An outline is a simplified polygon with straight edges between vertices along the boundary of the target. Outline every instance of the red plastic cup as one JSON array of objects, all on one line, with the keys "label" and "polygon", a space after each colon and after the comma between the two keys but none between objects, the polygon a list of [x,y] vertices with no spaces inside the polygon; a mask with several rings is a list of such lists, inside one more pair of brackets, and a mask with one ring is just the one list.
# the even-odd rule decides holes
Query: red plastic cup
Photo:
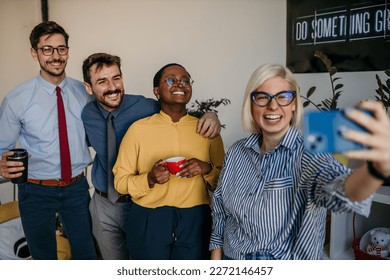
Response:
[{"label": "red plastic cup", "polygon": [[179,167],[179,166],[187,160],[183,157],[173,157],[165,160],[165,165],[168,169],[170,173],[174,175],[183,169]]}]

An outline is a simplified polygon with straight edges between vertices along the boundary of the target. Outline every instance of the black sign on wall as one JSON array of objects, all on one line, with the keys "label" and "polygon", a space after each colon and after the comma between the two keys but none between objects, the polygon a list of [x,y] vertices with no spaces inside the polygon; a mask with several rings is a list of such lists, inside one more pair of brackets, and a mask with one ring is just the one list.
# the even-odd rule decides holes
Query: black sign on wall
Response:
[{"label": "black sign on wall", "polygon": [[390,69],[390,0],[373,0],[369,1],[357,0],[287,0],[287,66],[297,73],[322,72],[326,70],[323,64],[314,56],[314,52],[318,50],[326,54],[339,71],[376,71]]}]

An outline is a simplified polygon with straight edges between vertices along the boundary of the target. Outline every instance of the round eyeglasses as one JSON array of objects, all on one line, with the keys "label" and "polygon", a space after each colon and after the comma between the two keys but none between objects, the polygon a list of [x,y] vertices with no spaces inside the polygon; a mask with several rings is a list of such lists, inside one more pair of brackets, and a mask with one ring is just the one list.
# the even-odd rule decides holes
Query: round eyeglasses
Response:
[{"label": "round eyeglasses", "polygon": [[184,86],[193,86],[191,85],[195,82],[189,77],[185,76],[180,78],[172,75],[167,77],[162,80],[161,80],[160,84],[166,81],[167,85],[170,86],[182,84],[180,85]]},{"label": "round eyeglasses", "polygon": [[278,105],[283,106],[281,107],[287,106],[292,103],[296,95],[296,91],[282,91],[274,95],[264,92],[255,91],[251,93],[251,98],[252,100],[257,106],[262,107],[268,106],[271,103],[272,99],[275,99]]},{"label": "round eyeglasses", "polygon": [[40,48],[37,48],[37,50],[40,49],[45,56],[49,56],[53,55],[55,49],[56,50],[59,55],[66,55],[68,53],[69,47],[65,46],[60,46],[56,48],[49,46],[44,46]]}]

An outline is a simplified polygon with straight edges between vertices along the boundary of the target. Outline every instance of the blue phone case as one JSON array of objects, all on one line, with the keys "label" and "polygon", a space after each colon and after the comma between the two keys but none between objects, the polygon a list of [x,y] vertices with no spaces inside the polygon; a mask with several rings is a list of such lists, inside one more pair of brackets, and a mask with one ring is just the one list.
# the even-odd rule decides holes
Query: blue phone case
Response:
[{"label": "blue phone case", "polygon": [[305,148],[312,153],[342,153],[351,150],[356,150],[367,149],[367,147],[358,143],[345,139],[342,135],[343,131],[349,130],[366,131],[365,129],[345,116],[344,110],[332,110],[330,111],[315,111],[305,112],[304,117],[304,130]]}]

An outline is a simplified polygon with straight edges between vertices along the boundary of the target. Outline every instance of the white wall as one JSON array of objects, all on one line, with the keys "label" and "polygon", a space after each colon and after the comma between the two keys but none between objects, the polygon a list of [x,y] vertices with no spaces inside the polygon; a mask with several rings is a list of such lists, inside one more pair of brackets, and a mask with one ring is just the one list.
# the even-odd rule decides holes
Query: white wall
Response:
[{"label": "white wall", "polygon": [[[337,73],[332,78],[339,77],[342,78],[335,83],[337,84],[341,83],[345,86],[342,89],[342,94],[339,99],[338,107],[341,108],[354,106],[361,100],[367,98],[375,100],[375,89],[377,88],[377,84],[375,74],[378,74],[381,78],[383,83],[388,77],[383,72],[367,71],[365,72],[343,72]],[[331,84],[328,73],[319,73],[317,74],[297,74],[296,77],[300,86],[302,95],[306,96],[308,89],[312,86],[316,86],[317,88],[313,99],[317,101],[321,101],[325,98],[331,97],[332,93],[331,88]],[[316,109],[313,107],[308,107],[308,109]]]},{"label": "white wall", "polygon": [[[228,97],[233,103],[228,107],[221,109],[220,114],[221,121],[227,124],[227,129],[222,132],[227,148],[235,139],[246,136],[241,129],[239,112],[241,107],[242,94],[249,76],[258,65],[267,62],[285,63],[285,24],[286,5],[285,0],[202,0],[115,0],[111,1],[99,0],[49,0],[49,19],[54,20],[64,26],[70,36],[70,56],[66,74],[82,80],[81,63],[90,53],[103,51],[119,55],[122,59],[126,90],[133,93],[139,93],[152,97],[152,78],[156,71],[165,64],[171,62],[181,63],[189,70],[195,81],[193,99],[199,99]],[[4,71],[0,85],[0,98],[17,84],[36,75],[37,69],[29,54],[28,36],[30,31],[39,20],[36,16],[32,18],[30,13],[40,15],[39,1],[23,0],[0,0],[2,24],[0,28],[3,37],[13,36],[1,44],[6,47],[6,52],[0,52],[0,57],[6,59],[0,71]]]},{"label": "white wall", "polygon": [[29,50],[30,46],[28,38],[32,28],[41,20],[40,9],[40,0],[0,0],[0,59],[2,66],[0,70],[0,100],[5,96],[8,91],[18,84],[30,78],[37,73],[38,68],[31,58]]},{"label": "white wall", "polygon": [[[221,98],[226,97],[232,101],[231,106],[220,108],[219,117],[228,127],[221,133],[227,148],[238,139],[248,135],[241,130],[240,115],[243,92],[250,75],[261,64],[271,62],[284,64],[286,59],[286,0],[104,0],[49,0],[49,19],[56,21],[66,29],[70,36],[70,56],[66,74],[82,80],[81,63],[88,55],[95,52],[107,52],[118,55],[122,58],[126,91],[152,97],[152,78],[156,71],[166,63],[177,62],[184,65],[195,80],[193,99]],[[0,0],[0,59],[2,63],[0,79],[0,100],[16,85],[37,75],[38,67],[33,61],[30,55],[28,37],[31,30],[40,20],[40,0]],[[352,104],[366,96],[372,95],[375,87],[375,79],[372,73],[362,72],[360,73],[342,73],[345,93],[340,100],[340,106]],[[330,90],[329,78],[324,74],[297,75],[303,93],[312,85],[317,85],[317,94],[327,94]],[[2,190],[4,185],[0,185],[0,200]]]}]

